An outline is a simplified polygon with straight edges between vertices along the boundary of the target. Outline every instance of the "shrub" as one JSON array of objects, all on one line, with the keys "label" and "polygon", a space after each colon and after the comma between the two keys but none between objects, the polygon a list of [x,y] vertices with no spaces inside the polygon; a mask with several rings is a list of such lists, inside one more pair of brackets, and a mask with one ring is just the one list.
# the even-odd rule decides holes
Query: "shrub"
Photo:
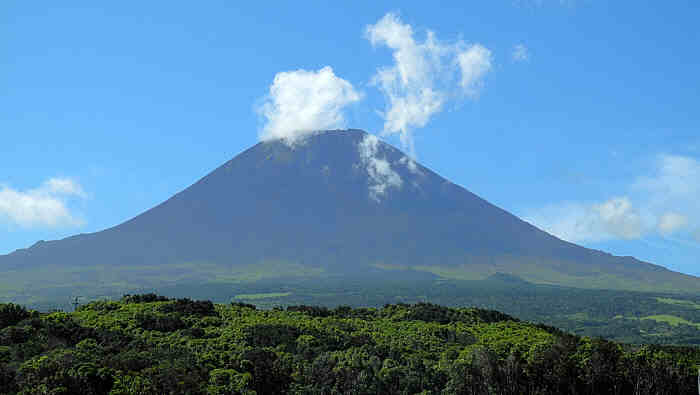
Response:
[{"label": "shrub", "polygon": [[2,329],[12,325],[15,325],[19,322],[31,316],[31,313],[21,306],[16,304],[10,303],[5,304],[0,304],[0,329]]},{"label": "shrub", "polygon": [[145,303],[158,302],[169,301],[170,299],[164,296],[157,295],[153,293],[146,294],[138,294],[134,295],[126,294],[122,297],[122,302],[127,303]]},{"label": "shrub", "polygon": [[200,317],[209,316],[218,316],[214,304],[210,301],[194,301],[187,298],[183,299],[178,299],[173,302],[159,306],[158,310],[164,313],[180,313],[184,315],[195,315]]}]

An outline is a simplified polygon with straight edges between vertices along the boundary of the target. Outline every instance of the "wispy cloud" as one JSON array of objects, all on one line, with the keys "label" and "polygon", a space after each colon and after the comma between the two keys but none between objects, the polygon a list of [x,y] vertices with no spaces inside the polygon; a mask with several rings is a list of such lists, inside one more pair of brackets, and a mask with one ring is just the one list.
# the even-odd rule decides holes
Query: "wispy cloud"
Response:
[{"label": "wispy cloud", "polygon": [[369,191],[371,198],[378,202],[385,196],[390,188],[401,188],[403,181],[397,172],[393,169],[387,159],[378,157],[379,139],[373,135],[367,135],[359,144],[360,157],[368,173],[370,182]]},{"label": "wispy cloud", "polygon": [[633,185],[634,189],[645,191],[651,195],[650,204],[656,208],[669,207],[678,207],[700,214],[700,199],[696,199],[700,194],[700,161],[692,157],[676,155],[660,155],[655,160],[653,173],[647,176],[639,177]]},{"label": "wispy cloud", "polygon": [[651,175],[639,177],[633,185],[631,190],[639,192],[647,197],[644,203],[648,210],[656,214],[658,218],[657,225],[657,231],[664,235],[695,228],[700,226],[700,181],[700,161],[692,157],[676,155],[660,155],[655,159],[654,171]]},{"label": "wispy cloud", "polygon": [[73,180],[65,178],[51,178],[37,188],[24,191],[17,190],[5,185],[0,185],[0,220],[24,227],[50,227],[73,226],[81,225],[84,221],[72,213],[67,204],[70,199],[77,198],[85,198],[86,194],[81,186]]},{"label": "wispy cloud", "polygon": [[530,60],[530,54],[529,50],[525,45],[521,44],[518,44],[514,46],[512,53],[512,59],[516,62],[525,62]]},{"label": "wispy cloud", "polygon": [[680,233],[700,241],[700,202],[697,198],[700,194],[700,161],[690,157],[674,155],[660,155],[655,161],[651,174],[638,177],[625,188],[625,196],[610,199],[601,203],[566,203],[554,204],[531,211],[524,216],[527,220],[561,238],[573,242],[597,241],[615,239],[636,239],[651,235],[657,235],[668,237]]},{"label": "wispy cloud", "polygon": [[47,181],[39,188],[36,190],[46,194],[53,195],[74,196],[82,198],[86,198],[87,196],[81,185],[69,178],[52,178]]},{"label": "wispy cloud", "polygon": [[668,235],[672,234],[677,231],[686,227],[688,223],[688,218],[684,215],[674,212],[669,212],[662,214],[659,218],[657,226],[659,232],[664,235]]},{"label": "wispy cloud", "polygon": [[461,73],[461,78],[460,85],[466,94],[473,96],[477,96],[483,85],[483,77],[492,69],[492,58],[491,51],[479,44],[475,44],[467,48],[458,52],[457,58]]},{"label": "wispy cloud", "polygon": [[384,119],[383,129],[380,134],[384,136],[398,135],[402,148],[409,154],[394,164],[388,162],[386,158],[377,158],[377,136],[369,135],[359,144],[360,156],[371,180],[370,196],[378,202],[393,188],[401,188],[403,181],[391,165],[402,165],[412,172],[420,173],[415,162],[416,152],[413,131],[426,125],[434,115],[442,111],[449,101],[465,96],[476,97],[482,87],[484,77],[492,68],[492,56],[490,50],[479,44],[469,45],[460,40],[450,45],[439,41],[433,31],[427,30],[424,40],[417,39],[412,26],[404,23],[395,13],[387,13],[383,18],[365,28],[365,37],[374,47],[385,46],[392,51],[394,63],[389,66],[379,67],[371,80],[371,84],[379,89],[386,100],[386,108],[381,114]]},{"label": "wispy cloud", "polygon": [[477,94],[486,73],[491,69],[492,57],[491,52],[480,44],[468,45],[461,41],[449,45],[438,41],[434,32],[428,30],[423,41],[416,39],[412,26],[404,23],[396,14],[388,13],[376,23],[366,27],[365,36],[373,46],[385,46],[392,50],[394,65],[379,68],[371,81],[383,93],[387,100],[386,110],[382,113],[384,120],[383,135],[398,134],[402,145],[411,156],[415,157],[415,145],[412,133],[415,128],[424,127],[436,113],[440,112],[448,100],[458,97],[459,92],[473,96]]},{"label": "wispy cloud", "polygon": [[628,197],[615,197],[606,201],[597,203],[570,202],[550,205],[531,212],[524,219],[560,238],[571,242],[600,241],[614,239],[636,239],[645,233],[648,227],[642,216],[632,205]]},{"label": "wispy cloud", "polygon": [[[414,159],[416,154],[413,130],[425,126],[433,116],[443,110],[448,101],[467,97],[476,98],[483,86],[484,77],[492,69],[492,55],[490,50],[480,44],[468,44],[461,40],[448,44],[438,41],[434,32],[428,30],[423,40],[417,39],[412,26],[403,23],[396,14],[389,13],[374,24],[365,27],[365,37],[374,46],[385,46],[392,51],[394,63],[389,66],[379,67],[371,79],[371,85],[376,86],[386,99],[386,108],[381,114],[384,119],[383,129],[379,134],[383,136],[398,135],[403,149],[408,152],[408,156],[392,164],[385,158],[377,156],[379,140],[374,134],[367,137],[358,145],[361,162],[366,168],[370,183],[370,197],[378,201],[393,188],[401,188],[403,181],[391,165],[402,165],[412,172],[420,173]],[[345,127],[344,108],[361,99],[362,95],[356,91],[351,83],[335,75],[330,66],[315,71],[300,70],[281,72],[276,75],[267,95],[256,111],[265,119],[259,136],[262,141],[281,139],[292,146],[318,130]]]},{"label": "wispy cloud", "polygon": [[282,139],[289,144],[294,144],[307,135],[316,131],[321,130],[341,128],[345,126],[345,119],[343,113],[345,107],[361,99],[361,94],[357,92],[351,83],[335,75],[331,67],[327,66],[317,71],[298,70],[278,73],[269,89],[269,93],[262,104],[257,110],[265,119],[265,123],[260,134],[260,140]]}]

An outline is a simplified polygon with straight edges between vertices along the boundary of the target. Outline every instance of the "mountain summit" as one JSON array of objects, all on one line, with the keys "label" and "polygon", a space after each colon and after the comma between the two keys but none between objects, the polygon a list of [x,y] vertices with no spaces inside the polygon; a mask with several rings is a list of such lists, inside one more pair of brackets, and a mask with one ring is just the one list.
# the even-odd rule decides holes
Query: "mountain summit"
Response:
[{"label": "mountain summit", "polygon": [[63,273],[44,280],[48,284],[84,280],[80,273],[93,272],[95,281],[139,284],[154,273],[167,274],[169,281],[198,278],[221,281],[304,275],[378,274],[410,270],[456,279],[481,279],[502,272],[531,282],[594,288],[700,292],[700,279],[627,257],[617,257],[560,240],[492,204],[413,161],[397,149],[360,130],[319,132],[293,144],[278,140],[258,143],[163,203],[122,224],[100,232],[79,235],[56,241],[42,242],[0,257],[0,274],[21,271]]}]

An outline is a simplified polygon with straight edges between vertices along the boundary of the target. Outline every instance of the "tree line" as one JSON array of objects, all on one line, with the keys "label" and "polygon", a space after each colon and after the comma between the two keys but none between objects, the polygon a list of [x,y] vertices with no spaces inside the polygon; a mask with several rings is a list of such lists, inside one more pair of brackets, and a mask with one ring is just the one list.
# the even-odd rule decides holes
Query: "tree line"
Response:
[{"label": "tree line", "polygon": [[527,323],[496,311],[472,308],[449,308],[428,303],[387,305],[381,308],[297,306],[264,310],[245,303],[217,304],[187,299],[171,299],[152,294],[124,296],[120,301],[97,301],[79,307],[75,312],[38,313],[13,304],[0,304],[0,394],[17,394],[425,394],[695,394],[700,348],[621,344],[598,338],[578,337],[552,327]]}]

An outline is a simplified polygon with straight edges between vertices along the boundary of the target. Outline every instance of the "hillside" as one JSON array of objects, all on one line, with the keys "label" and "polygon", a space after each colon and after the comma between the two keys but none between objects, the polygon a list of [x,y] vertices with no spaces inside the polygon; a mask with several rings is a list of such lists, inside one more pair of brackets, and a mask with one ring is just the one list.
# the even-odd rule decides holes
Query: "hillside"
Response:
[{"label": "hillside", "polygon": [[403,152],[380,141],[374,156],[385,161],[401,180],[400,186],[388,186],[381,195],[372,194],[377,182],[358,149],[368,134],[358,130],[320,132],[291,147],[280,140],[256,144],[172,198],[124,223],[97,233],[76,235],[63,240],[40,242],[0,258],[0,295],[5,299],[31,304],[48,295],[118,295],[135,290],[187,284],[228,284],[276,279],[278,288],[290,280],[354,276],[388,277],[419,276],[428,279],[481,280],[502,272],[533,283],[599,289],[700,293],[700,279],[628,257],[618,257],[557,239],[418,164],[413,169]]},{"label": "hillside", "polygon": [[451,309],[431,304],[387,305],[380,309],[339,307],[333,308],[297,306],[263,312],[248,304],[215,305],[210,302],[185,299],[171,300],[151,294],[126,296],[120,301],[101,301],[82,306],[76,312],[41,314],[10,305],[0,305],[0,393],[141,394],[187,393],[192,394],[303,394],[326,393],[519,394],[606,393],[625,394],[694,394],[696,390],[696,365],[700,360],[698,348],[646,346],[622,346],[608,341],[571,336],[549,327],[532,325],[495,311],[470,308]]}]

